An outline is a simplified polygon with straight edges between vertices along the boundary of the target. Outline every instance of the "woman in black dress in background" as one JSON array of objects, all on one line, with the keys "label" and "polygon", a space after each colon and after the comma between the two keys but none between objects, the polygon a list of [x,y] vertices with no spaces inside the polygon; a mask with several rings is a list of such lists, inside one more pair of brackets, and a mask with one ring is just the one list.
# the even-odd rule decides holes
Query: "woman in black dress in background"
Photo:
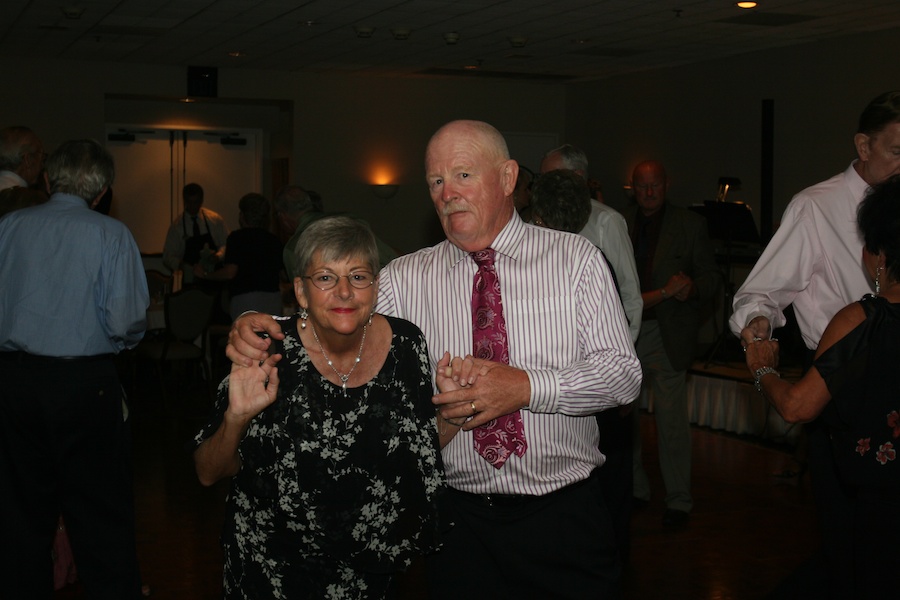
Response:
[{"label": "woman in black dress in background", "polygon": [[868,295],[841,310],[828,325],[818,346],[813,366],[800,381],[793,385],[781,380],[777,373],[778,345],[776,341],[754,341],[747,345],[746,360],[759,388],[788,422],[807,422],[821,415],[829,431],[839,475],[852,500],[854,537],[852,570],[855,599],[897,597],[896,573],[900,567],[900,461],[896,452],[900,446],[900,275],[900,176],[895,176],[871,189],[859,207],[858,222],[864,241],[863,264],[875,285],[876,295]]}]

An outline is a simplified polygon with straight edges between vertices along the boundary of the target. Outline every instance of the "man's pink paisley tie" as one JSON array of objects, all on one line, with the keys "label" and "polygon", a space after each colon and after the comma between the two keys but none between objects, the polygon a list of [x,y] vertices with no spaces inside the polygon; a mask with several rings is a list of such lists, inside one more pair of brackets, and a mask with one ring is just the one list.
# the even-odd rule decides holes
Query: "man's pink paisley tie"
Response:
[{"label": "man's pink paisley tie", "polygon": [[[506,325],[503,314],[499,280],[494,267],[494,249],[488,248],[471,254],[478,267],[474,280],[472,300],[473,328],[473,353],[476,358],[509,364],[509,356]],[[501,468],[512,452],[521,458],[527,447],[521,414],[518,410],[486,423],[474,430],[474,446],[477,452],[496,468]]]}]

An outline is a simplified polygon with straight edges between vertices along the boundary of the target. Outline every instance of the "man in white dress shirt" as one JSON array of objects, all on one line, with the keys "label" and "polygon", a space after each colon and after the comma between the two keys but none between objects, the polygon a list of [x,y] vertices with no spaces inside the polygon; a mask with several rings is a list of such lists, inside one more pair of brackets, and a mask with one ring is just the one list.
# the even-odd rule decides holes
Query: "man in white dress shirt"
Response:
[{"label": "man in white dress shirt", "polygon": [[[632,404],[618,410],[599,413],[597,417],[601,432],[600,448],[607,460],[600,472],[606,503],[611,512],[622,559],[627,563],[630,552],[630,527],[633,499],[633,446],[634,424],[637,414]],[[590,201],[591,209],[588,221],[579,233],[590,241],[604,253],[615,275],[621,300],[627,317],[632,341],[636,343],[641,327],[643,303],[631,239],[623,215],[592,197]],[[571,144],[565,144],[546,152],[540,165],[541,175],[559,169],[572,171],[588,183],[588,159],[583,150]]]},{"label": "man in white dress shirt", "polygon": [[[430,194],[448,240],[394,260],[380,274],[377,311],[413,320],[426,335],[432,365],[446,365],[445,351],[456,357],[468,356],[473,350],[472,293],[477,266],[469,253],[490,248],[495,251],[511,364],[475,361],[485,367],[475,384],[435,396],[441,428],[454,434],[442,451],[449,487],[441,513],[447,526],[441,550],[428,559],[431,598],[508,597],[621,598],[615,538],[594,472],[603,462],[595,413],[632,402],[641,384],[641,371],[609,270],[600,252],[581,236],[525,224],[515,212],[512,195],[518,169],[500,133],[486,122],[454,121],[441,128],[431,139],[426,154],[426,175]],[[515,410],[521,413],[527,446],[523,455],[513,455],[497,469],[473,448],[473,430]],[[269,340],[259,340],[254,329],[279,337],[273,322],[267,316],[247,315],[236,322],[227,354],[240,365],[265,358]]]},{"label": "man in white dress shirt", "polygon": [[[858,156],[844,172],[802,191],[792,199],[785,212],[779,228],[734,298],[730,327],[745,345],[755,338],[769,339],[772,329],[785,325],[784,309],[792,304],[810,360],[828,323],[839,310],[872,290],[862,265],[863,242],[857,229],[857,209],[868,188],[900,172],[900,90],[881,94],[870,102],[861,115],[854,143]],[[846,512],[852,509],[837,477],[826,432],[819,420],[805,426],[808,442],[808,463],[819,510],[823,540],[822,551],[782,587],[785,594],[806,594],[798,597],[848,597],[851,560],[846,554],[852,547]],[[799,588],[798,592],[788,591],[789,586]],[[809,585],[821,585],[813,591]]]},{"label": "man in white dress shirt", "polygon": [[[604,252],[611,265],[617,280],[622,301],[629,324],[629,329],[633,342],[637,339],[640,328],[643,305],[631,240],[624,217],[614,209],[592,198],[591,203],[591,214],[587,223],[580,233]],[[552,170],[565,169],[573,171],[588,181],[588,161],[584,151],[570,144],[565,144],[546,153],[539,168],[542,174]]]},{"label": "man in white dress shirt", "polygon": [[163,263],[172,271],[183,269],[186,283],[193,281],[193,269],[184,267],[202,263],[209,270],[214,270],[215,266],[224,258],[226,241],[230,232],[221,215],[202,206],[204,201],[204,190],[198,183],[190,183],[185,185],[182,192],[184,209],[169,227],[164,244],[163,255]]}]

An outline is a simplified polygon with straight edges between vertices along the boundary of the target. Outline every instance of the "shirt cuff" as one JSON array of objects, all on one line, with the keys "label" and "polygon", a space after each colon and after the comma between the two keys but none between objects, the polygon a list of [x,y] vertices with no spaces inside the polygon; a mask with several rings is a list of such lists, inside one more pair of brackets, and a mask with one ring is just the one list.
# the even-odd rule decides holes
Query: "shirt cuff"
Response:
[{"label": "shirt cuff", "polygon": [[560,396],[560,388],[558,372],[549,370],[526,370],[526,373],[529,378],[531,390],[529,402],[528,410],[534,413],[554,413],[558,412],[558,402],[557,400]]},{"label": "shirt cuff", "polygon": [[751,313],[747,316],[745,322],[742,324],[742,328],[746,328],[752,320],[758,317],[762,317],[766,318],[769,322],[771,327],[774,320],[770,315],[760,311],[756,311]]}]

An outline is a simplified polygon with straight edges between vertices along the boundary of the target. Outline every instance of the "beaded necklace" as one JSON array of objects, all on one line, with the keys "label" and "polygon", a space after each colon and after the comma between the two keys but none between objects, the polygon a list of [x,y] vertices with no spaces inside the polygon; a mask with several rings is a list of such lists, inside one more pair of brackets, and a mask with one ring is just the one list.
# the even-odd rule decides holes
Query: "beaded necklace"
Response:
[{"label": "beaded necklace", "polygon": [[357,355],[350,370],[345,374],[338,371],[335,367],[332,361],[327,354],[319,339],[314,325],[310,323],[315,341],[322,354],[325,359],[327,364],[334,372],[342,382],[342,388],[344,396],[347,397],[347,383],[352,373],[360,361],[366,337],[367,329],[367,325],[364,325],[362,338]]}]

